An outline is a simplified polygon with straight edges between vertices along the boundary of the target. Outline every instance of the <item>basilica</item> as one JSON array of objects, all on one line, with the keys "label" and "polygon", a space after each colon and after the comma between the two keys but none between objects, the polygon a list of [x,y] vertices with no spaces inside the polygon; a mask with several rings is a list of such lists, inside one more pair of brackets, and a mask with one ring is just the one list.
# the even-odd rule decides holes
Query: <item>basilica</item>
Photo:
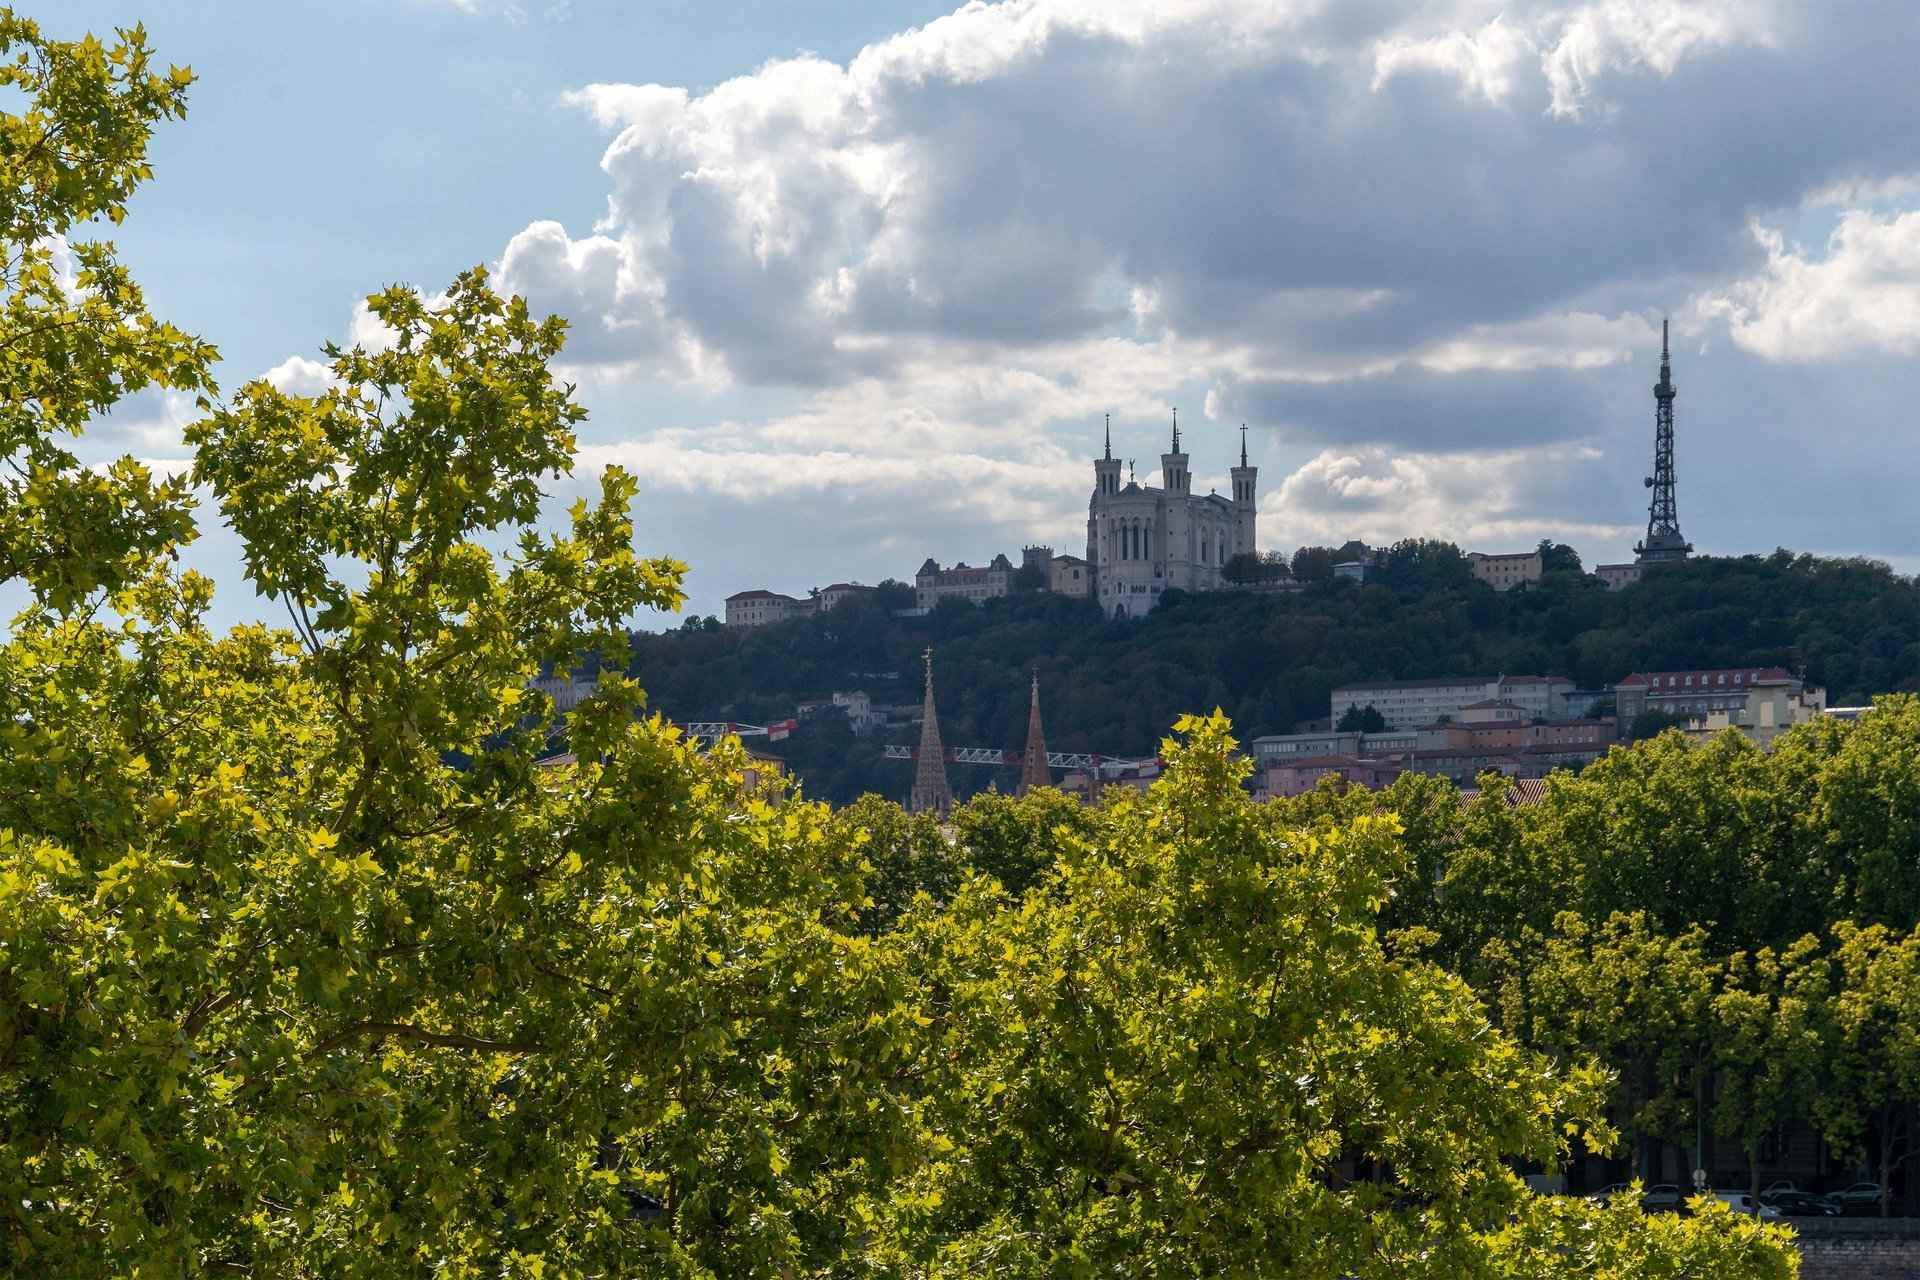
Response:
[{"label": "basilica", "polygon": [[1224,587],[1223,570],[1234,555],[1255,553],[1257,469],[1247,463],[1244,427],[1242,433],[1240,465],[1231,469],[1232,498],[1212,493],[1197,497],[1190,492],[1189,456],[1182,452],[1176,416],[1171,451],[1161,456],[1162,487],[1140,486],[1131,475],[1122,484],[1121,461],[1112,457],[1110,423],[1104,455],[1095,461],[1095,485],[1089,504],[1086,559],[1091,568],[1091,595],[1111,617],[1141,617],[1153,608],[1166,589],[1209,590]]}]

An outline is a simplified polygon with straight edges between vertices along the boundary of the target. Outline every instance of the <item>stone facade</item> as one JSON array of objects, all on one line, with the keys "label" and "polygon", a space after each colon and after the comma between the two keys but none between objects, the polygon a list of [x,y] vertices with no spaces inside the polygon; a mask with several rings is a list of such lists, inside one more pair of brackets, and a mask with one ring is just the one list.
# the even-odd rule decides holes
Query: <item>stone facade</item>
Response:
[{"label": "stone facade", "polygon": [[812,610],[814,601],[798,599],[763,589],[756,589],[736,593],[725,600],[725,626],[738,629],[770,625]]},{"label": "stone facade", "polygon": [[1497,591],[1506,591],[1514,587],[1539,582],[1543,572],[1543,559],[1539,551],[1503,554],[1469,553],[1467,558],[1471,563],[1476,579],[1487,584]]},{"label": "stone facade", "polygon": [[1799,1232],[1800,1280],[1920,1280],[1920,1221],[1909,1219],[1871,1219],[1841,1218],[1796,1220],[1792,1223]]},{"label": "stone facade", "polygon": [[1636,563],[1597,565],[1592,573],[1610,590],[1617,590],[1637,582],[1641,579],[1643,571],[1642,566]]},{"label": "stone facade", "polygon": [[1122,460],[1112,457],[1110,441],[1104,456],[1095,461],[1095,484],[1088,508],[1086,561],[1091,565],[1090,594],[1108,617],[1143,617],[1167,590],[1213,590],[1225,587],[1222,570],[1233,555],[1256,551],[1257,469],[1247,464],[1243,438],[1241,465],[1230,470],[1232,498],[1212,493],[1202,497],[1192,494],[1188,455],[1181,450],[1177,424],[1170,451],[1162,456],[1162,486],[1142,486],[1130,477],[1122,483]]},{"label": "stone facade", "polygon": [[978,605],[987,599],[1007,596],[1010,592],[1014,568],[1004,554],[999,554],[984,568],[972,567],[963,562],[944,569],[932,558],[927,559],[915,575],[916,605],[922,609],[932,609],[945,599],[959,599]]}]

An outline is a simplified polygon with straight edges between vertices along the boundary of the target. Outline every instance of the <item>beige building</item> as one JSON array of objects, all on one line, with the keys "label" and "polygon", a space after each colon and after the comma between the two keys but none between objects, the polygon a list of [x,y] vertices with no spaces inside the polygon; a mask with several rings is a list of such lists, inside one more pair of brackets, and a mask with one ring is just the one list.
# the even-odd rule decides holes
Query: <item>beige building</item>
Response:
[{"label": "beige building", "polygon": [[1826,713],[1824,691],[1817,688],[1805,688],[1791,678],[1748,683],[1740,703],[1723,703],[1693,716],[1682,730],[1692,739],[1704,741],[1730,728],[1735,729],[1764,750],[1769,749],[1779,734],[1796,725],[1812,721]]},{"label": "beige building", "polygon": [[814,594],[813,601],[819,612],[827,612],[850,600],[871,592],[874,588],[855,583],[839,582],[818,589]]},{"label": "beige building", "polygon": [[1092,588],[1092,566],[1083,558],[1070,555],[1055,555],[1050,562],[1048,589],[1054,593],[1082,599],[1089,598]]},{"label": "beige building", "polygon": [[1592,573],[1610,590],[1617,590],[1639,581],[1642,575],[1642,566],[1636,563],[1597,565]]},{"label": "beige building", "polygon": [[1706,717],[1715,712],[1727,712],[1731,718],[1758,707],[1749,700],[1755,690],[1786,689],[1792,697],[1803,694],[1803,683],[1781,667],[1633,673],[1615,686],[1615,700],[1621,732],[1626,732],[1638,716],[1651,711],[1670,715]]},{"label": "beige building", "polygon": [[961,599],[977,605],[988,599],[1008,596],[1015,569],[1004,554],[997,554],[986,568],[975,568],[961,562],[943,570],[933,558],[927,559],[915,575],[916,603],[920,609],[932,609],[945,599]]},{"label": "beige building", "polygon": [[736,593],[725,600],[725,623],[726,627],[742,629],[770,625],[813,610],[815,601],[798,599],[763,589],[756,589]]},{"label": "beige building", "polygon": [[1539,582],[1543,572],[1543,558],[1537,549],[1531,552],[1503,554],[1468,553],[1475,577],[1498,591],[1506,591],[1514,587]]}]

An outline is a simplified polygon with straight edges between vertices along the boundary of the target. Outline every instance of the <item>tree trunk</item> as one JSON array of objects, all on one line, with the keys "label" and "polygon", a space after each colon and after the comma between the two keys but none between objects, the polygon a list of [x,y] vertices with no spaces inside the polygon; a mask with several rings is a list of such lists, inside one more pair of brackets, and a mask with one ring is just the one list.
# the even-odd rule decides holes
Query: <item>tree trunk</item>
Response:
[{"label": "tree trunk", "polygon": [[1879,1202],[1880,1216],[1884,1219],[1890,1216],[1890,1204],[1891,1162],[1893,1143],[1893,1107],[1889,1105],[1882,1108],[1881,1117],[1879,1176],[1880,1190]]}]

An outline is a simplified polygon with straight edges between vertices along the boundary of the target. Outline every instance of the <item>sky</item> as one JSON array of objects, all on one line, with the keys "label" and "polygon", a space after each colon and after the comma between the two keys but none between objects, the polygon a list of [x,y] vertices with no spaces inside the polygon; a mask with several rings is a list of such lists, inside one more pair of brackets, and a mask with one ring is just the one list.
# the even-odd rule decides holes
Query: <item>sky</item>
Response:
[{"label": "sky", "polygon": [[[1079,553],[1104,415],[1112,414],[1115,452],[1154,478],[1176,407],[1197,490],[1226,489],[1243,422],[1260,476],[1262,548],[1433,535],[1493,553],[1564,540],[1591,564],[1626,559],[1644,528],[1662,317],[1673,322],[1680,525],[1700,552],[1864,554],[1920,569],[1920,461],[1909,408],[1920,400],[1919,4],[1896,0],[1007,0],[994,4],[732,0],[334,0],[333,4],[63,0],[25,8],[60,38],[142,21],[161,56],[197,72],[187,119],[155,137],[152,180],[114,237],[157,313],[219,346],[226,390],[263,375],[294,391],[323,387],[320,344],[376,337],[358,302],[394,281],[436,291],[474,263],[572,327],[561,370],[589,411],[577,472],[550,485],[555,516],[614,462],[637,474],[636,546],[688,562],[689,611],[717,615],[731,592],[910,577],[922,560],[981,562],[1033,542]],[[95,426],[86,450],[179,466],[190,405],[144,393]],[[219,619],[266,613],[239,577],[237,547],[208,507],[188,561],[220,582]]]}]

